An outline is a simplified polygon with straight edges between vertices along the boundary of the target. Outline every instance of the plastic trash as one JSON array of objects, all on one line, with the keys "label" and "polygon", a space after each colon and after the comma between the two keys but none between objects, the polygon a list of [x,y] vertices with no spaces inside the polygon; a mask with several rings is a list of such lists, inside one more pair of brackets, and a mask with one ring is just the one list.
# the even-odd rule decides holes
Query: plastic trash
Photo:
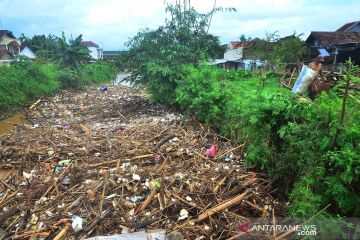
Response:
[{"label": "plastic trash", "polygon": [[58,162],[58,166],[66,166],[70,164],[71,160],[62,160]]},{"label": "plastic trash", "polygon": [[183,220],[189,217],[189,214],[187,210],[186,209],[182,209],[180,212],[180,218],[179,216],[178,220]]},{"label": "plastic trash", "polygon": [[107,86],[100,86],[99,91],[104,92],[108,90]]},{"label": "plastic trash", "polygon": [[29,222],[30,225],[34,225],[37,224],[37,223],[39,219],[37,215],[33,214],[32,213],[31,218]]},{"label": "plastic trash", "polygon": [[164,230],[154,230],[151,232],[147,232],[143,231],[131,233],[127,233],[114,235],[110,236],[98,236],[85,239],[86,240],[166,240],[166,231]]},{"label": "plastic trash", "polygon": [[224,160],[226,162],[228,162],[234,159],[235,157],[235,156],[232,152],[230,155],[225,157]]},{"label": "plastic trash", "polygon": [[151,182],[150,180],[150,188],[154,189],[156,188],[160,188],[161,186],[161,179],[159,178],[155,179],[154,178]]},{"label": "plastic trash", "polygon": [[27,173],[23,171],[23,174],[24,178],[31,180],[33,176],[31,173]]},{"label": "plastic trash", "polygon": [[317,72],[304,65],[303,65],[302,69],[296,82],[293,87],[292,91],[293,93],[302,94],[306,92],[313,79],[317,76]]},{"label": "plastic trash", "polygon": [[63,167],[59,166],[55,166],[54,171],[57,172],[61,172],[63,169]]},{"label": "plastic trash", "polygon": [[142,196],[133,196],[135,197],[131,197],[130,200],[131,201],[134,203],[135,203],[145,198]]},{"label": "plastic trash", "polygon": [[140,175],[134,173],[132,177],[132,179],[136,181],[140,181],[141,178]]},{"label": "plastic trash", "polygon": [[184,240],[184,238],[182,234],[178,231],[173,231],[169,233],[166,236],[166,240]]},{"label": "plastic trash", "polygon": [[210,148],[206,150],[204,154],[207,156],[213,157],[216,156],[217,152],[217,146],[213,144]]},{"label": "plastic trash", "polygon": [[64,178],[62,182],[63,185],[70,185],[71,181],[71,179],[67,176],[65,177]]},{"label": "plastic trash", "polygon": [[83,223],[83,219],[77,215],[73,215],[72,218],[72,229],[76,232],[81,230],[82,228]]}]

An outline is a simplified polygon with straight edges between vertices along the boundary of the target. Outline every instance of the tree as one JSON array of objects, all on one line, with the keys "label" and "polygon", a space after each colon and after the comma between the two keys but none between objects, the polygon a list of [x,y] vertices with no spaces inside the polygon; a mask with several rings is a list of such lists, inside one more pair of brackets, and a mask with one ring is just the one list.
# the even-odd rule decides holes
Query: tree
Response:
[{"label": "tree", "polygon": [[280,39],[276,31],[272,33],[266,33],[266,39],[258,39],[255,44],[250,50],[257,59],[264,60],[278,68],[282,68],[288,64],[292,64],[297,62],[299,58],[306,53],[306,46],[304,42],[299,38],[303,35],[294,33],[294,34]]},{"label": "tree", "polygon": [[184,0],[184,1],[166,5],[166,11],[171,16],[165,20],[165,25],[155,30],[146,29],[140,32],[125,44],[130,48],[126,53],[120,55],[118,61],[120,68],[128,70],[133,73],[127,80],[134,84],[138,84],[145,85],[156,101],[171,104],[175,103],[175,90],[177,83],[182,77],[182,65],[187,64],[198,65],[201,60],[205,60],[216,57],[223,47],[220,46],[218,38],[208,33],[209,28],[212,16],[215,12],[223,10],[234,11],[234,9],[223,9],[214,7],[211,12],[204,14],[198,13],[190,4],[190,0]]},{"label": "tree", "polygon": [[239,38],[240,41],[244,42],[248,42],[253,40],[249,35],[247,38],[245,34],[241,34]]},{"label": "tree", "polygon": [[59,50],[59,37],[50,34],[46,37],[45,35],[35,35],[30,39],[23,34],[19,37],[23,45],[28,46],[38,57],[39,58],[46,61],[52,61],[54,57],[54,56]]},{"label": "tree", "polygon": [[69,42],[67,42],[64,32],[63,31],[62,36],[62,37],[58,39],[59,46],[59,50],[55,55],[55,60],[59,63],[64,67],[70,68],[72,69],[79,70],[81,65],[90,60],[89,50],[84,46],[80,44],[82,40],[82,35],[79,35],[77,38],[69,40]]}]

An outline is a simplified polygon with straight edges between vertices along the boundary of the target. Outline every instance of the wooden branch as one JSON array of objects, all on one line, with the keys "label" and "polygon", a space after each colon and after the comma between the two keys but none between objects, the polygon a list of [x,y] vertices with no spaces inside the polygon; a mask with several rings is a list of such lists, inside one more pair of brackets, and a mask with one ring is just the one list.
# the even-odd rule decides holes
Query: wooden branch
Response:
[{"label": "wooden branch", "polygon": [[120,163],[129,162],[135,160],[146,158],[155,157],[155,154],[148,154],[144,155],[138,156],[132,158],[118,159],[112,160],[105,162],[90,165],[89,168],[96,168],[102,166],[110,165],[113,164],[117,164],[120,160]]},{"label": "wooden branch", "polygon": [[216,213],[234,205],[248,197],[251,190],[248,190],[246,191],[240,195],[229,200],[209,210],[208,210],[197,217],[197,218],[191,221],[194,223],[196,223],[201,221],[207,218]]},{"label": "wooden branch", "polygon": [[137,215],[141,213],[151,202],[155,195],[157,194],[158,190],[156,189],[154,189],[144,202],[143,202],[135,212],[135,215]]},{"label": "wooden branch", "polygon": [[71,224],[69,223],[67,224],[66,224],[65,228],[61,230],[61,232],[53,239],[55,240],[59,240],[63,238],[63,237],[67,235],[67,234],[70,230],[71,228]]},{"label": "wooden branch", "polygon": [[242,144],[225,152],[214,158],[214,160],[218,160],[224,157],[230,153],[234,151],[244,147],[245,145],[246,144]]},{"label": "wooden branch", "polygon": [[156,150],[158,149],[164,144],[174,138],[175,138],[175,135],[170,135],[166,136],[160,140],[158,144],[156,145],[154,149]]}]

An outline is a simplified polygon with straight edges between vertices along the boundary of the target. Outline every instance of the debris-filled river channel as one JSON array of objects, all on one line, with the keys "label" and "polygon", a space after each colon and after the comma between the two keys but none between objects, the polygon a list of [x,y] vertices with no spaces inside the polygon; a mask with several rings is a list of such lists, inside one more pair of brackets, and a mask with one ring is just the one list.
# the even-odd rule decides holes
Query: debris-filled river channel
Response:
[{"label": "debris-filled river channel", "polygon": [[0,169],[10,169],[11,173],[0,179],[0,237],[19,239],[83,239],[103,235],[128,234],[141,231],[155,231],[159,234],[172,234],[173,239],[209,239],[231,239],[231,237],[245,235],[238,228],[252,217],[259,218],[266,215],[283,216],[286,211],[284,204],[277,201],[271,194],[274,191],[265,176],[245,168],[242,157],[244,145],[237,145],[190,117],[186,118],[169,108],[150,101],[143,90],[120,86],[112,86],[102,93],[95,87],[90,87],[81,92],[64,91],[52,98],[37,102],[36,108],[28,113],[31,124],[20,124],[9,133],[0,137]]}]

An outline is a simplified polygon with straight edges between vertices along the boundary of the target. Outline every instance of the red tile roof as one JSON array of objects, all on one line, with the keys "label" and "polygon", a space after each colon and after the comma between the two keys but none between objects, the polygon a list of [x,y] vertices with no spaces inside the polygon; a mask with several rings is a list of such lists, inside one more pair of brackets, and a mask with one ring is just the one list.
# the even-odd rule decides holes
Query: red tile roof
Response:
[{"label": "red tile roof", "polygon": [[89,47],[93,47],[100,48],[98,47],[100,46],[95,43],[91,41],[83,41],[80,43],[82,46]]},{"label": "red tile roof", "polygon": [[233,41],[232,40],[231,45],[233,49],[240,48],[248,48],[254,45],[256,43],[253,41]]}]

